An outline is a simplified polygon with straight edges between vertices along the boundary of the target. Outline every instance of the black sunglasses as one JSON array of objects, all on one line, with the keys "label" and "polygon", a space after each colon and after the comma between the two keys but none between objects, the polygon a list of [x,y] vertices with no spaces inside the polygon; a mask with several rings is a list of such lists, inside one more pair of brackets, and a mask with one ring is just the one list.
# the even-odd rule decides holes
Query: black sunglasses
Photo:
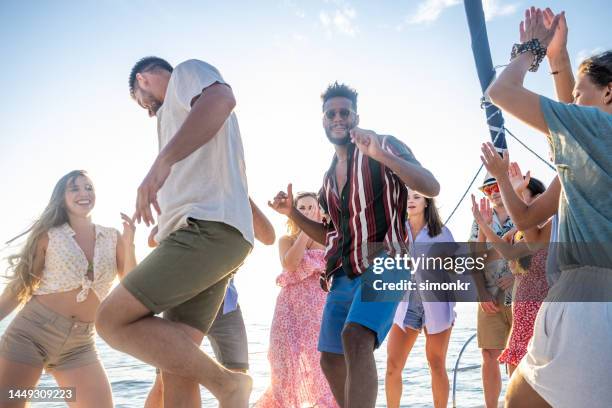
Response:
[{"label": "black sunglasses", "polygon": [[342,108],[337,110],[335,109],[330,109],[324,112],[325,117],[329,120],[333,120],[336,116],[336,113],[340,115],[341,119],[346,120],[352,114],[350,113],[354,113],[351,109]]}]

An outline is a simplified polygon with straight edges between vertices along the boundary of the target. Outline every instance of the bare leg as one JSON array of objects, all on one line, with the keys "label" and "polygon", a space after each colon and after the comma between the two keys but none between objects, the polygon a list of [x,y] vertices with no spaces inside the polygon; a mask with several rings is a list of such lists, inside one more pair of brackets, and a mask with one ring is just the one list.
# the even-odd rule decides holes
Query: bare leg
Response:
[{"label": "bare leg", "polygon": [[401,328],[394,324],[391,329],[387,345],[387,363],[385,381],[385,388],[387,404],[387,408],[399,408],[402,392],[402,371],[405,366],[408,356],[418,337],[419,332],[409,328],[404,332]]},{"label": "bare leg", "polygon": [[248,375],[232,372],[224,368],[200,350],[192,340],[177,324],[150,315],[150,311],[121,285],[112,291],[99,308],[96,323],[97,332],[111,347],[131,355],[153,366],[158,367],[164,372],[194,379],[208,389],[219,401],[222,408],[248,408],[248,401],[252,386],[252,380]]},{"label": "bare leg", "polygon": [[34,388],[39,381],[42,371],[42,367],[36,367],[16,362],[0,357],[0,385],[3,395],[0,395],[0,406],[3,408],[21,408],[26,406],[26,400],[22,399],[9,402],[8,397],[8,389],[16,390],[21,389]]},{"label": "bare leg", "polygon": [[[164,388],[163,395],[164,406],[182,408],[201,407],[201,399],[199,383],[191,378],[179,376],[162,370],[162,375]],[[198,348],[203,340],[204,334],[198,330],[183,323],[176,323],[189,337]]]},{"label": "bare leg", "polygon": [[512,376],[515,371],[517,367],[518,366],[508,363],[507,365],[508,369],[509,377],[513,377]]},{"label": "bare leg", "polygon": [[345,408],[371,408],[375,407],[378,388],[376,365],[374,357],[374,349],[376,342],[376,334],[366,327],[351,322],[346,325],[342,332],[342,339],[346,362],[347,370],[347,381],[345,387]]},{"label": "bare leg", "polygon": [[102,408],[106,407],[113,408],[112,393],[110,385],[102,364],[98,362],[84,366],[72,369],[60,370],[53,370],[51,373],[60,387],[74,387],[75,391],[76,401],[67,403],[70,408],[81,408],[98,407]]},{"label": "bare leg", "polygon": [[426,334],[426,354],[430,370],[432,381],[432,389],[434,408],[446,408],[448,403],[449,393],[449,381],[446,369],[446,358],[452,327],[440,333],[432,334]]},{"label": "bare leg", "polygon": [[346,364],[344,355],[326,352],[322,352],[321,355],[320,364],[323,372],[330,386],[333,395],[340,407],[344,407],[344,402],[345,386],[347,375]]},{"label": "bare leg", "polygon": [[481,349],[483,358],[482,367],[482,376],[485,404],[487,408],[497,408],[502,385],[501,376],[500,365],[497,359],[503,350],[493,349]]},{"label": "bare leg", "polygon": [[505,408],[520,408],[524,407],[535,408],[550,408],[552,407],[527,383],[518,370],[512,376],[506,393],[505,402]]},{"label": "bare leg", "polygon": [[161,374],[156,374],[155,381],[152,388],[149,393],[145,402],[144,408],[163,408],[164,406],[163,402],[164,396],[164,391],[163,380]]}]

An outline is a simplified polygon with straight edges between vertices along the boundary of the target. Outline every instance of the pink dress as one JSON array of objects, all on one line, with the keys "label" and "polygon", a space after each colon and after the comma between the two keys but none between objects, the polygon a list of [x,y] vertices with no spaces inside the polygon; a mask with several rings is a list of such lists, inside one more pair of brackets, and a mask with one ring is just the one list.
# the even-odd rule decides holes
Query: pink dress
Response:
[{"label": "pink dress", "polygon": [[[542,302],[547,295],[548,289],[545,273],[547,255],[548,249],[540,249],[533,254],[529,269],[526,274],[515,274],[515,280],[516,290],[513,298],[512,309],[513,319],[511,333],[506,347],[498,359],[500,362],[518,365],[527,352],[527,346],[533,334],[534,323]],[[511,262],[510,266],[514,273],[516,267],[516,263]]]},{"label": "pink dress", "polygon": [[319,275],[325,269],[324,250],[306,250],[296,271],[284,271],[277,277],[276,282],[282,288],[278,296],[270,333],[270,344],[268,356],[271,367],[271,385],[255,405],[258,408],[296,408],[309,407],[334,408],[338,407],[319,364],[320,356],[317,346],[323,310],[327,294],[319,286]]}]

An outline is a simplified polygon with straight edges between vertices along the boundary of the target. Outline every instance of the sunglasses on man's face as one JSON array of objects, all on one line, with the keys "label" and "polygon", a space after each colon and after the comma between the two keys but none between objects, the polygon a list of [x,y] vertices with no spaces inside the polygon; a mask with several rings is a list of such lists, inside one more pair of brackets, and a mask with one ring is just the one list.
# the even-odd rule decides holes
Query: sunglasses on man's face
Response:
[{"label": "sunglasses on man's face", "polygon": [[349,109],[343,108],[337,110],[335,109],[330,109],[324,112],[325,117],[329,120],[333,120],[336,116],[338,114],[339,114],[341,119],[345,120],[349,118],[349,117],[353,111]]},{"label": "sunglasses on man's face", "polygon": [[495,193],[499,193],[500,191],[499,187],[497,183],[489,185],[488,185],[482,188],[483,193],[487,195],[491,195]]}]

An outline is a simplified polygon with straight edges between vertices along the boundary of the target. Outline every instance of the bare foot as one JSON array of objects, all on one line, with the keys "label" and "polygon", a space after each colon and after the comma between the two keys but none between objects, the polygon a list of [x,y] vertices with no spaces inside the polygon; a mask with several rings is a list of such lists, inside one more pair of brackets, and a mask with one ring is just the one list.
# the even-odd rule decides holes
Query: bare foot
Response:
[{"label": "bare foot", "polygon": [[233,384],[228,384],[226,397],[219,398],[219,408],[248,408],[249,398],[251,393],[253,380],[249,375],[235,372],[232,375],[232,380]]}]

